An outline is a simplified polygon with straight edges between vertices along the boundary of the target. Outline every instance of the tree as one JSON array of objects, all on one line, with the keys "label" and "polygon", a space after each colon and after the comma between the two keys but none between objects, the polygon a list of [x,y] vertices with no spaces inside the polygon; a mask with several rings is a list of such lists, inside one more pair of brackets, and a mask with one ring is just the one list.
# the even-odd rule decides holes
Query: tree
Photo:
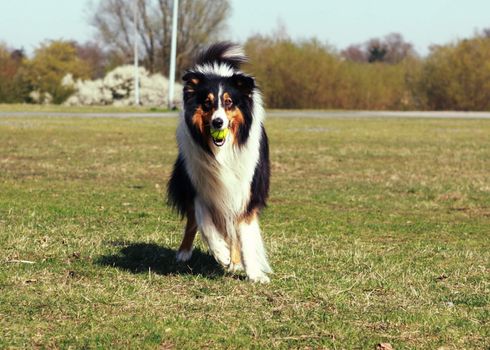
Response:
[{"label": "tree", "polygon": [[347,60],[349,61],[356,62],[366,62],[368,61],[367,54],[361,45],[357,44],[355,45],[351,45],[349,46],[345,49],[341,51],[341,56]]},{"label": "tree", "polygon": [[0,44],[0,103],[5,103],[22,102],[24,98],[27,94],[22,85],[19,72],[24,61],[25,55],[22,49],[11,50],[4,44]]},{"label": "tree", "polygon": [[[90,75],[90,68],[87,63],[81,60],[77,55],[75,45],[71,42],[58,40],[44,43],[35,50],[35,54],[33,59],[26,62],[23,74],[23,78],[30,88],[30,90],[42,96],[48,96],[55,103],[61,103],[74,91],[61,85],[63,77],[70,73],[75,78],[88,78]],[[43,102],[44,97],[41,97],[40,101],[35,102]]]},{"label": "tree", "polygon": [[396,64],[408,58],[412,58],[417,56],[412,44],[404,40],[403,36],[399,33],[392,33],[385,36],[383,42],[386,48],[385,62],[393,64]]},{"label": "tree", "polygon": [[[228,0],[181,0],[178,13],[177,71],[182,72],[191,63],[196,50],[211,40],[216,38],[224,28],[225,22],[231,10]],[[161,72],[168,76],[168,60],[170,53],[171,21],[173,0],[136,0],[139,14],[137,31],[138,35],[136,39],[140,42],[142,62],[150,72]],[[133,45],[135,39],[133,35],[134,26],[133,7],[135,0],[101,0],[98,6],[94,7],[90,19],[91,25],[95,27],[98,35],[107,47],[121,57],[128,63],[133,56]]]},{"label": "tree", "polygon": [[367,44],[368,58],[368,62],[370,63],[381,62],[385,61],[385,57],[388,51],[388,50],[385,44],[383,43],[378,39],[371,39]]},{"label": "tree", "polygon": [[244,69],[251,72],[256,78],[263,93],[265,104],[271,108],[313,108],[358,109],[411,109],[414,105],[409,78],[416,72],[420,63],[416,60],[408,60],[395,64],[368,64],[367,59],[358,63],[346,58],[344,53],[341,58],[334,49],[314,39],[297,41],[287,37],[281,38],[274,34],[269,36],[258,35],[248,39],[245,45],[245,50],[250,59],[250,63]]},{"label": "tree", "polygon": [[420,88],[425,94],[429,108],[434,109],[469,110],[490,110],[490,39],[483,34],[471,39],[462,40],[454,44],[433,47],[431,52],[424,65],[420,82]]},{"label": "tree", "polygon": [[272,108],[331,108],[336,106],[336,94],[338,90],[340,61],[331,48],[315,39],[299,41],[294,41],[286,36],[273,35],[268,37],[256,36],[249,38],[245,45],[246,52],[252,62],[245,68],[254,74],[264,94],[265,104]]},{"label": "tree", "polygon": [[76,42],[72,42],[72,43],[76,50],[76,54],[78,58],[79,58],[89,66],[90,70],[90,79],[97,79],[103,77],[107,71],[111,69],[111,59],[110,54],[103,50],[99,44],[95,42],[86,42],[82,44]]},{"label": "tree", "polygon": [[346,60],[356,62],[367,62],[371,63],[380,62],[392,64],[397,64],[408,58],[415,58],[417,55],[411,43],[405,41],[400,33],[391,33],[381,39],[375,38],[369,40],[363,44],[351,45],[342,51],[341,54]]}]

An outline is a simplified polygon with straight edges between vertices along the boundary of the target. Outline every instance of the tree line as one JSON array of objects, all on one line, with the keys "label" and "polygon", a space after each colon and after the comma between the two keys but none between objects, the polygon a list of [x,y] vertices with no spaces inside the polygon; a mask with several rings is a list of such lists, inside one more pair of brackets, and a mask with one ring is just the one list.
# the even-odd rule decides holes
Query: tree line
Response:
[{"label": "tree line", "polygon": [[[264,95],[268,108],[301,108],[399,110],[419,109],[424,110],[490,110],[490,30],[484,30],[470,38],[432,47],[427,57],[420,57],[409,42],[396,33],[338,50],[313,38],[306,40],[292,40],[283,29],[269,35],[257,35],[249,38],[244,44],[251,63],[244,69],[256,76]],[[35,50],[32,58],[27,57],[23,51],[0,43],[0,103],[28,102],[35,103],[63,103],[74,92],[72,86],[62,83],[68,73],[75,80],[93,80],[101,78],[116,67],[131,63],[134,39],[140,43],[140,63],[150,73],[168,74],[168,59],[170,47],[171,0],[101,0],[91,11],[89,19],[97,34],[96,41],[84,43],[58,40],[44,42]],[[226,36],[226,21],[232,11],[228,0],[180,0],[177,69],[180,74],[190,65],[196,52],[206,44]],[[137,6],[137,18],[133,16],[135,2]]]},{"label": "tree line", "polygon": [[380,39],[373,39],[361,45],[353,45],[340,52],[314,39],[295,41],[285,36],[256,36],[247,40],[245,46],[251,62],[249,70],[254,73],[261,85],[267,106],[274,108],[310,108],[388,110],[490,110],[490,31],[486,30],[473,37],[444,45],[433,46],[426,58],[419,57],[410,43],[405,42],[400,34],[392,34]]}]

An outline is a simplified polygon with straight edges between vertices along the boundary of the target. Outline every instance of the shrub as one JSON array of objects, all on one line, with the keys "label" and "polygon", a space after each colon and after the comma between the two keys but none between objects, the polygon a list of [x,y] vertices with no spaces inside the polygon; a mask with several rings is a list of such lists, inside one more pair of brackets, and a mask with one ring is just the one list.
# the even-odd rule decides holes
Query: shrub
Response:
[{"label": "shrub", "polygon": [[403,110],[416,108],[416,104],[410,84],[414,71],[409,68],[417,66],[420,63],[414,59],[410,63],[406,61],[396,64],[372,63],[360,63],[348,61],[343,62],[341,69],[341,76],[340,80],[342,83],[339,88],[335,93],[337,98],[336,108],[351,109],[386,110]]},{"label": "shrub", "polygon": [[[71,88],[76,92],[65,101],[65,105],[110,105],[123,106],[134,105],[135,100],[134,81],[134,67],[130,65],[126,65],[118,67],[111,71],[102,79],[94,80],[80,80],[74,81],[71,75],[67,75],[63,80],[63,85]],[[168,103],[168,79],[160,74],[156,74],[150,75],[145,68],[140,67],[138,72],[140,83],[140,104],[147,106],[166,106]],[[181,95],[182,85],[176,84],[174,102],[178,103],[181,99]]]},{"label": "shrub", "polygon": [[408,58],[395,64],[354,62],[342,58],[328,46],[320,43],[316,40],[294,42],[287,38],[277,39],[266,37],[256,36],[248,41],[245,47],[252,63],[249,68],[257,78],[263,90],[267,106],[273,108],[331,108],[354,109],[406,109],[413,108],[415,103],[409,82],[412,73],[410,67],[420,62],[414,58]]},{"label": "shrub", "polygon": [[21,67],[25,56],[21,50],[9,50],[4,44],[0,44],[0,103],[9,103],[22,102],[27,94],[26,87],[23,83],[21,77]]},{"label": "shrub", "polygon": [[87,63],[82,61],[77,55],[75,46],[72,42],[60,41],[52,41],[43,44],[35,50],[34,58],[25,63],[24,72],[25,83],[29,85],[30,90],[35,94],[30,94],[31,98],[39,95],[39,99],[32,99],[31,102],[40,103],[50,103],[51,100],[47,101],[44,97],[50,97],[54,103],[59,104],[66,100],[73,92],[71,88],[61,84],[62,78],[67,74],[71,74],[76,78],[85,78],[89,76],[90,70]]},{"label": "shrub", "polygon": [[249,68],[257,78],[264,93],[266,105],[273,108],[327,108],[335,106],[335,98],[332,92],[340,82],[339,69],[341,62],[327,47],[314,40],[295,43],[288,39],[281,39],[277,40],[266,37],[257,36],[249,40],[244,47],[252,62]]},{"label": "shrub", "polygon": [[429,109],[480,110],[490,110],[490,37],[478,36],[472,39],[463,40],[455,44],[443,46],[434,47],[425,63],[419,84],[419,88],[426,97]]}]

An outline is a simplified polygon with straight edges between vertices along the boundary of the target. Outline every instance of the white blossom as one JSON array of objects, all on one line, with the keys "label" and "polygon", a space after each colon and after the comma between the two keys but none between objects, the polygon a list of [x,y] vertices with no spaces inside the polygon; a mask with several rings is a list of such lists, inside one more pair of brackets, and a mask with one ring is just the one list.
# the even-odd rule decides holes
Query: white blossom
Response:
[{"label": "white blossom", "polygon": [[29,94],[30,99],[35,103],[42,104],[48,104],[52,103],[53,98],[51,94],[47,92],[42,93],[38,90],[33,90],[35,91],[31,91]]},{"label": "white blossom", "polygon": [[74,86],[75,85],[75,81],[72,74],[71,73],[67,73],[62,79],[61,84],[63,87],[67,87],[70,88]]},{"label": "white blossom", "polygon": [[[73,83],[73,77],[69,74],[64,77],[62,82],[63,86],[69,86],[74,88],[75,93],[65,101],[65,105],[104,105],[125,106],[134,105],[135,100],[134,81],[134,67],[130,65],[126,65],[118,67],[106,74],[105,78],[92,81],[88,80],[84,81],[78,80]],[[139,69],[140,104],[146,106],[167,106],[168,102],[168,79],[160,74],[151,74],[141,66]],[[177,83],[175,87],[174,102],[179,105],[182,94],[182,85]]]}]

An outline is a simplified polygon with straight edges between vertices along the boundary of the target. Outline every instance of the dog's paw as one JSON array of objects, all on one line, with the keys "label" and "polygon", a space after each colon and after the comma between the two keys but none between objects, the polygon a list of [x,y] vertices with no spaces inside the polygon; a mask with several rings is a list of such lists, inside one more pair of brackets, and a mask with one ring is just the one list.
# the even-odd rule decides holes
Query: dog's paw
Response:
[{"label": "dog's paw", "polygon": [[186,262],[190,260],[192,256],[192,250],[180,250],[182,251],[178,251],[176,255],[176,261],[179,262]]},{"label": "dog's paw", "polygon": [[228,268],[230,266],[231,260],[230,256],[229,251],[225,250],[220,250],[216,251],[213,251],[213,255],[218,263],[224,267],[224,268]]},{"label": "dog's paw", "polygon": [[228,247],[224,241],[218,241],[214,243],[213,249],[209,249],[217,262],[225,268],[229,268],[231,261],[230,251]]},{"label": "dog's paw", "polygon": [[248,275],[248,278],[251,282],[256,283],[263,283],[261,284],[269,283],[270,281],[269,277],[265,274],[258,274],[256,275]]},{"label": "dog's paw", "polygon": [[243,265],[240,262],[236,263],[231,262],[228,268],[228,272],[235,273],[241,271],[245,270],[244,269]]}]

